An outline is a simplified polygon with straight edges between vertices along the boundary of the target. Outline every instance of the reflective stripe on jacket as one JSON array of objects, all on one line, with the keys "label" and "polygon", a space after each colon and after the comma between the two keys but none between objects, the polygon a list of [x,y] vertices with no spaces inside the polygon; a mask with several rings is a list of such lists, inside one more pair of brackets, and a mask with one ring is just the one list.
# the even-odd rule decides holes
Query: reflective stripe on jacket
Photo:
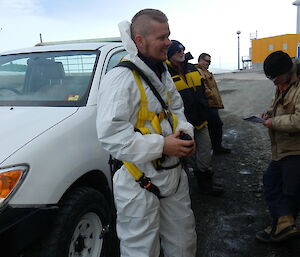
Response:
[{"label": "reflective stripe on jacket", "polygon": [[184,69],[184,74],[180,74],[177,72],[169,61],[167,61],[168,67],[174,83],[182,98],[184,103],[184,112],[187,119],[190,123],[194,125],[195,128],[199,129],[207,124],[207,111],[209,107],[204,92],[204,86],[201,81],[202,77],[196,68],[191,63],[186,63]]}]

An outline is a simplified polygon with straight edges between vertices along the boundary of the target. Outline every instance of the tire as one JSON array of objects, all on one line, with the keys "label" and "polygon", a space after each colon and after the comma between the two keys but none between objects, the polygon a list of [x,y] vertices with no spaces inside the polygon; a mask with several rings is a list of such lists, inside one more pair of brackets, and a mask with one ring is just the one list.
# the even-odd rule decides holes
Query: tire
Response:
[{"label": "tire", "polygon": [[40,257],[74,257],[78,256],[85,257],[100,257],[103,244],[103,239],[99,237],[104,225],[108,224],[109,209],[104,197],[100,192],[92,188],[83,187],[81,188],[77,188],[67,194],[59,205],[59,212],[52,229],[46,239],[43,245],[40,253]]}]

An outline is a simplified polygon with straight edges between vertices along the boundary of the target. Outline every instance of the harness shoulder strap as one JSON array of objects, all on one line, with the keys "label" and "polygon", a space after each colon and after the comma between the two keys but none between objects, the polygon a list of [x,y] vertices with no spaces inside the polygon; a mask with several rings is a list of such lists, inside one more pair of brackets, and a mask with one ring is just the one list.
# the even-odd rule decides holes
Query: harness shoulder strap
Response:
[{"label": "harness shoulder strap", "polygon": [[[146,127],[145,126],[145,121],[148,120],[152,120],[155,115],[154,113],[148,111],[148,103],[145,91],[141,81],[140,77],[136,71],[134,70],[132,70],[133,75],[136,81],[140,94],[140,110],[139,110],[137,119],[135,127],[138,130],[143,134],[149,134],[151,133],[149,129]],[[161,131],[160,130],[156,132],[160,134]]]},{"label": "harness shoulder strap", "polygon": [[133,63],[129,61],[120,61],[122,62],[118,63],[116,67],[126,67],[133,71],[134,70],[144,79],[149,86],[152,91],[156,97],[159,101],[162,106],[162,107],[164,110],[168,110],[168,107],[156,89],[150,81],[148,77],[144,74],[142,70],[139,68]]},{"label": "harness shoulder strap", "polygon": [[[133,73],[141,93],[141,83],[140,79],[135,76],[136,73],[140,75],[146,82],[152,91],[153,93],[159,101],[165,113],[165,116],[168,121],[173,129],[173,133],[175,133],[177,125],[178,125],[178,120],[177,116],[173,113],[169,112],[168,107],[169,104],[170,106],[170,95],[168,92],[168,104],[166,104],[164,100],[163,100],[161,96],[153,85],[150,81],[148,77],[144,74],[142,70],[135,65],[135,64],[128,60],[124,60],[120,62],[114,67],[126,67],[130,69]],[[152,125],[156,131],[159,131],[157,124],[159,122],[156,121],[152,122]],[[172,119],[171,121],[170,119],[170,115]],[[156,119],[155,116],[154,119]]]}]

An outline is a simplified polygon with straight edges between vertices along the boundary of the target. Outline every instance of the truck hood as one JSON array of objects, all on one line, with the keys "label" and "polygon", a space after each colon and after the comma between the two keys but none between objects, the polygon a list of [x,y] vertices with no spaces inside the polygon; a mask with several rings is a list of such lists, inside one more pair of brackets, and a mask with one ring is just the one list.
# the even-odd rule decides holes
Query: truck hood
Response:
[{"label": "truck hood", "polygon": [[78,107],[0,107],[0,164],[12,154],[17,151],[32,140],[40,135],[49,129],[62,121],[70,116],[78,110]]}]

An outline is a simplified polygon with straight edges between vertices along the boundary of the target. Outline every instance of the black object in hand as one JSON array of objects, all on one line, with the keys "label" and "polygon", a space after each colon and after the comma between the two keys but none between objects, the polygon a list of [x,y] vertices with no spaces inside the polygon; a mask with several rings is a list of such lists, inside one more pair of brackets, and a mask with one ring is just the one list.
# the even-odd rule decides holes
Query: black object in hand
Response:
[{"label": "black object in hand", "polygon": [[[181,132],[179,136],[179,139],[184,140],[189,140],[187,141],[192,140],[192,137],[189,135],[183,132]],[[186,146],[189,147],[193,147],[193,145],[189,145],[191,146]]]},{"label": "black object in hand", "polygon": [[181,132],[179,136],[179,139],[184,140],[192,140],[192,137],[190,135],[183,132]]}]

